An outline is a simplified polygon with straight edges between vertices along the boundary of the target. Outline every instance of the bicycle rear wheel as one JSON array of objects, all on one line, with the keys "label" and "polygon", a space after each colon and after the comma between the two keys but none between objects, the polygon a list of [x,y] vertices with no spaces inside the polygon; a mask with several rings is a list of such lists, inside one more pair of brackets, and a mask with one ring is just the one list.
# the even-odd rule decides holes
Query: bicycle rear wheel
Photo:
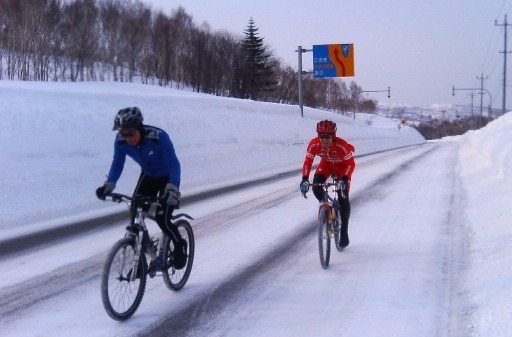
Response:
[{"label": "bicycle rear wheel", "polygon": [[133,280],[131,279],[136,259],[136,254],[134,249],[135,241],[131,238],[123,238],[114,244],[106,259],[104,266],[102,275],[101,292],[103,305],[107,313],[112,319],[120,321],[126,320],[132,316],[138,308],[142,300],[145,291],[147,263],[145,259],[145,255],[141,253],[141,257],[137,271],[137,277]]},{"label": "bicycle rear wheel", "polygon": [[175,225],[181,236],[186,242],[186,263],[177,267],[174,262],[175,248],[173,241],[165,234],[163,255],[166,257],[164,265],[166,270],[163,271],[163,276],[164,282],[169,289],[176,291],[180,290],[187,282],[191,272],[194,258],[195,246],[195,242],[192,227],[188,221],[184,220],[178,220]]},{"label": "bicycle rear wheel", "polygon": [[318,237],[318,242],[320,262],[323,269],[327,269],[329,265],[330,259],[330,236],[328,232],[329,228],[328,212],[330,211],[327,207],[320,210],[319,218]]}]

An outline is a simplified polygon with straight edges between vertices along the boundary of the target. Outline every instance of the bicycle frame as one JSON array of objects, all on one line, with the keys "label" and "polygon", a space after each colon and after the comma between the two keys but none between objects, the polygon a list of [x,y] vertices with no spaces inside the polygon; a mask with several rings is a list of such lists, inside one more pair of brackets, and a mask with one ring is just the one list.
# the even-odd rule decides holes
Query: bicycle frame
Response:
[{"label": "bicycle frame", "polygon": [[[134,281],[137,277],[140,264],[141,255],[146,253],[150,256],[152,260],[157,258],[157,252],[150,239],[149,233],[145,221],[145,217],[155,221],[155,217],[148,212],[143,210],[144,206],[150,206],[155,203],[158,204],[158,201],[148,197],[147,199],[137,201],[135,216],[132,220],[129,226],[126,227],[125,237],[132,238],[135,244],[134,245],[135,256],[132,275],[130,277],[130,281]],[[134,198],[119,194],[111,193],[112,201],[119,202],[123,201],[127,202],[129,201],[134,202]],[[160,237],[160,245],[161,245],[164,237]]]},{"label": "bicycle frame", "polygon": [[[317,186],[322,187],[324,193],[322,201],[320,207],[330,207],[331,211],[330,223],[333,220],[339,221],[339,217],[338,215],[340,211],[340,206],[338,200],[338,191],[343,199],[344,193],[340,189],[339,180],[334,177],[332,182],[318,183],[312,183],[308,185],[312,187]],[[329,195],[329,188],[334,186],[334,196]]]}]

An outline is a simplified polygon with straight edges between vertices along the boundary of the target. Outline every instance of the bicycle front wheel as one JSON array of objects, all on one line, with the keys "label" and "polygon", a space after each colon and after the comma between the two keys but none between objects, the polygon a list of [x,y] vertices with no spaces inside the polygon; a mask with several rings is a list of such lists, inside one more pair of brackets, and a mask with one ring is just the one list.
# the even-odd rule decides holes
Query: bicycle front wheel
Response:
[{"label": "bicycle front wheel", "polygon": [[112,319],[120,321],[126,320],[132,316],[140,305],[145,291],[147,263],[142,253],[138,265],[136,278],[132,280],[136,258],[135,246],[135,242],[133,238],[123,238],[114,245],[108,255],[105,262],[102,275],[101,292],[103,305],[107,313]]},{"label": "bicycle front wheel", "polygon": [[164,263],[165,267],[163,273],[164,282],[169,289],[176,291],[180,290],[187,282],[191,272],[194,258],[195,246],[195,241],[192,227],[188,221],[184,220],[178,220],[175,225],[181,236],[186,242],[185,256],[181,256],[186,260],[180,261],[176,261],[175,245],[166,234],[164,241],[164,251],[163,253],[166,258]]},{"label": "bicycle front wheel", "polygon": [[329,265],[330,259],[330,236],[328,232],[329,228],[328,212],[331,210],[325,208],[320,211],[319,217],[318,238],[318,242],[320,262],[323,269],[327,269]]}]

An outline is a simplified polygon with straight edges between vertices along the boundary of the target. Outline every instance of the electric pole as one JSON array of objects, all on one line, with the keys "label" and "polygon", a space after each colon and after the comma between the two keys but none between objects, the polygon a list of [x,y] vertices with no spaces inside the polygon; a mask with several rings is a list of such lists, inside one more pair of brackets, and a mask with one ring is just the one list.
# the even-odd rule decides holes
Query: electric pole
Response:
[{"label": "electric pole", "polygon": [[483,114],[483,98],[484,92],[483,83],[484,79],[488,79],[488,76],[484,77],[482,72],[481,77],[477,76],[477,79],[479,79],[481,83],[480,88],[480,115],[482,118]]},{"label": "electric pole", "polygon": [[474,92],[472,91],[470,92],[471,102],[471,117],[473,117],[474,111]]},{"label": "electric pole", "polygon": [[499,52],[504,54],[503,63],[503,87],[502,108],[502,114],[504,114],[506,109],[506,86],[507,80],[506,82],[507,62],[507,54],[511,53],[512,52],[507,50],[507,29],[510,24],[508,24],[507,19],[507,15],[505,15],[504,18],[504,23],[502,24],[498,24],[496,19],[495,22],[495,26],[503,26],[504,28],[504,50]]},{"label": "electric pole", "polygon": [[301,113],[301,117],[304,117],[303,110],[303,75],[308,74],[308,72],[304,72],[302,69],[302,55],[303,53],[313,51],[312,49],[307,49],[301,48],[303,47],[299,45],[297,50],[294,51],[298,53],[298,78],[299,100],[299,106]]}]

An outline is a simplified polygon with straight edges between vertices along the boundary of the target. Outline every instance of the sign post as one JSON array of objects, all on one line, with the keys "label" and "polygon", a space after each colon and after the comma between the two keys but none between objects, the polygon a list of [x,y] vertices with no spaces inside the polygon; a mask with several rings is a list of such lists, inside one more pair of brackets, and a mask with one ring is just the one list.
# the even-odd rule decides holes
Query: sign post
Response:
[{"label": "sign post", "polygon": [[298,77],[299,97],[299,105],[301,112],[301,117],[303,117],[303,75],[308,72],[303,72],[302,69],[302,55],[303,53],[312,51],[312,49],[303,49],[302,46],[298,46],[298,49],[295,51],[298,52]]}]

